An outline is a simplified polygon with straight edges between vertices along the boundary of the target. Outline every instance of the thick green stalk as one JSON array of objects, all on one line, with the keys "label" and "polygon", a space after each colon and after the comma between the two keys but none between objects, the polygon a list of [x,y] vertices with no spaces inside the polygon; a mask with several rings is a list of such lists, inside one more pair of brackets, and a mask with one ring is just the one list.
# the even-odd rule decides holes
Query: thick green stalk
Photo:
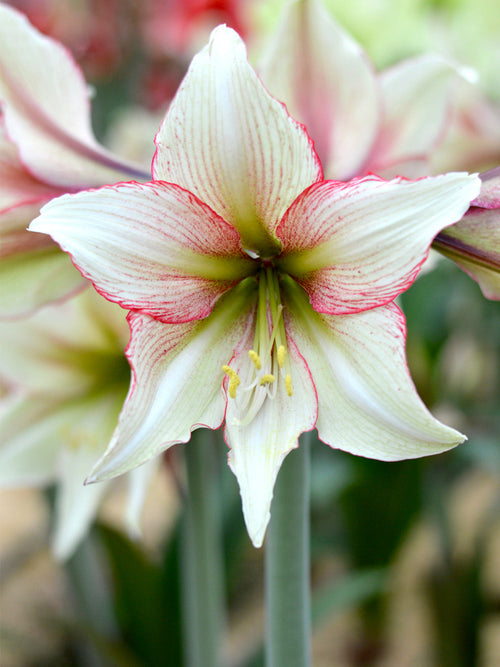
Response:
[{"label": "thick green stalk", "polygon": [[278,475],[271,511],[271,519],[266,539],[265,570],[266,598],[266,667],[309,667],[311,663],[310,563],[309,539],[310,533],[309,516],[310,434],[304,434],[300,440],[300,447],[287,456]]},{"label": "thick green stalk", "polygon": [[183,642],[186,667],[220,667],[222,663],[221,651],[222,635],[225,625],[225,610],[222,569],[222,553],[219,506],[217,497],[216,470],[218,458],[214,441],[218,438],[216,433],[201,429],[193,432],[190,442],[184,446],[187,475],[187,495],[185,503],[185,520],[181,558],[181,574],[183,617]]}]

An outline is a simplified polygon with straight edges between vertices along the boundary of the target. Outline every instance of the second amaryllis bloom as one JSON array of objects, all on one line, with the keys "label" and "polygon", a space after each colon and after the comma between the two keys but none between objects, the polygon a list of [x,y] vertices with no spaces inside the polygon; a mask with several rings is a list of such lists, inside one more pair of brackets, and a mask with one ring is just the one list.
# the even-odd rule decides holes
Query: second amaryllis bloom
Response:
[{"label": "second amaryllis bloom", "polygon": [[219,26],[208,44],[194,59],[157,135],[152,183],[125,183],[60,198],[49,203],[30,229],[51,235],[104,296],[130,310],[131,339],[127,354],[133,370],[131,388],[112,441],[91,475],[92,480],[108,479],[142,463],[173,444],[188,441],[193,428],[218,428],[224,420],[230,465],[239,482],[248,531],[255,546],[261,546],[269,517],[274,482],[285,455],[297,446],[299,433],[316,428],[322,441],[355,454],[386,460],[416,457],[443,451],[463,441],[464,436],[434,419],[418,397],[405,364],[405,318],[392,300],[413,282],[437,232],[461,217],[479,190],[479,179],[463,173],[410,181],[399,179],[387,182],[372,175],[346,183],[324,180],[320,163],[304,127],[290,117],[283,105],[269,95],[248,63],[244,44],[233,30]]}]

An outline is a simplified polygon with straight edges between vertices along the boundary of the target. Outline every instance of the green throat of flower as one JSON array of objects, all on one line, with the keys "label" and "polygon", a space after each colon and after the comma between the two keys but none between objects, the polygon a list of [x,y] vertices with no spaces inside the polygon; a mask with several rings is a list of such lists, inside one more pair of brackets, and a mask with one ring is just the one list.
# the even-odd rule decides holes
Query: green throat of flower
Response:
[{"label": "green throat of flower", "polygon": [[276,396],[282,382],[288,396],[292,396],[293,392],[290,364],[278,276],[276,270],[271,266],[267,266],[259,273],[258,299],[255,317],[254,346],[248,350],[249,363],[242,362],[240,373],[227,365],[222,366],[228,378],[227,392],[230,399],[236,401],[238,417],[237,424],[243,426],[251,422],[258,412],[267,398],[272,399]]}]

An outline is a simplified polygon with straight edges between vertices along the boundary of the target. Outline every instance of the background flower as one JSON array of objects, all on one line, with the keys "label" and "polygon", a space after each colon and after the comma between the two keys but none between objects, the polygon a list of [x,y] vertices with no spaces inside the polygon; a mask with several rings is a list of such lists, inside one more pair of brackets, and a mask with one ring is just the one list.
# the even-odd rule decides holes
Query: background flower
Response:
[{"label": "background flower", "polygon": [[[123,312],[94,293],[90,288],[64,304],[48,306],[35,315],[17,322],[0,322],[0,377],[6,388],[6,394],[0,401],[0,488],[56,485],[55,524],[52,539],[54,554],[60,558],[69,558],[85,535],[110,484],[84,486],[83,482],[95,461],[104,450],[113,431],[129,381],[129,369],[123,353],[127,330]],[[130,485],[128,524],[133,535],[139,532],[138,520],[144,496],[155,462],[151,466],[132,473],[128,481]]]}]

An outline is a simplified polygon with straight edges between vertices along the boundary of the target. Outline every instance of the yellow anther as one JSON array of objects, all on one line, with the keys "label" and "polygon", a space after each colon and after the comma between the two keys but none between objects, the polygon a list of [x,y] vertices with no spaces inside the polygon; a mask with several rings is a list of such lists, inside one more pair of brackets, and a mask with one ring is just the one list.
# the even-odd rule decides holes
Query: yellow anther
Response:
[{"label": "yellow anther", "polygon": [[288,396],[292,396],[293,392],[292,384],[292,380],[290,374],[287,374],[285,378],[285,385]]},{"label": "yellow anther", "polygon": [[240,379],[236,373],[235,375],[230,378],[228,389],[229,396],[234,399],[236,396],[236,390],[240,383]]},{"label": "yellow anther", "polygon": [[247,351],[250,358],[254,364],[257,370],[261,370],[262,364],[260,357],[255,351],[251,349],[251,350]]},{"label": "yellow anther", "polygon": [[286,356],[286,349],[284,345],[279,345],[277,352],[277,354],[278,364],[280,368],[283,368],[285,362]]},{"label": "yellow anther", "polygon": [[264,375],[263,375],[260,381],[260,385],[270,384],[274,382],[275,380],[275,376],[271,374],[266,374]]},{"label": "yellow anther", "polygon": [[237,388],[240,384],[240,379],[238,375],[230,366],[224,365],[222,368],[229,377],[229,381],[228,390],[229,396],[234,399],[236,396],[236,392]]}]

